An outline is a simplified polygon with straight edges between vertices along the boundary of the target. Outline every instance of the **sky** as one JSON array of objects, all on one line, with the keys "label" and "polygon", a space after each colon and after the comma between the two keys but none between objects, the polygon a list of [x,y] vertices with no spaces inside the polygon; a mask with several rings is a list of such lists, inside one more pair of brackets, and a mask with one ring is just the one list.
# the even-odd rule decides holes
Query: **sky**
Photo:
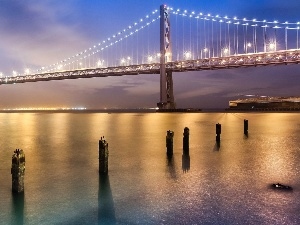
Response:
[{"label": "sky", "polygon": [[[279,0],[176,0],[163,1],[157,0],[49,0],[29,0],[25,1],[13,0],[0,0],[0,73],[11,75],[13,70],[20,72],[29,67],[38,68],[52,64],[76,54],[110,37],[156,9],[162,4],[166,4],[170,7],[206,13],[217,14],[232,17],[256,19],[272,21],[276,20],[294,22],[299,22],[300,0],[283,1]],[[156,103],[159,102],[159,75],[140,75],[131,76],[84,79],[29,83],[10,85],[0,85],[0,108],[49,107],[83,107],[95,109],[112,108],[129,108],[156,107]],[[274,96],[300,96],[299,90],[300,78],[300,65],[289,65],[287,66],[275,66],[178,73],[173,73],[174,92],[177,108],[191,107],[196,108],[228,108],[228,101],[250,94]],[[155,37],[148,38],[145,44],[154,48],[159,40],[159,36]],[[154,37],[159,28],[153,25],[157,31],[150,31]],[[130,51],[142,51],[141,47]]]}]

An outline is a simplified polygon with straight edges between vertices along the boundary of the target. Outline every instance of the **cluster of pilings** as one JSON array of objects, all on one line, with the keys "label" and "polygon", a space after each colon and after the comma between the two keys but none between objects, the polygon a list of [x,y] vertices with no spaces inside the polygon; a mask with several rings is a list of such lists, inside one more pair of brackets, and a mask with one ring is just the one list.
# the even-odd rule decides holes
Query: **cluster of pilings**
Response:
[{"label": "cluster of pilings", "polygon": [[[109,153],[108,148],[108,144],[104,138],[103,136],[99,141],[99,174],[102,175],[108,174],[108,157]],[[187,163],[185,162],[189,161],[189,128],[185,126],[183,134],[183,153],[182,158],[183,156],[183,163],[184,161],[186,165]],[[173,154],[173,144],[174,132],[170,130],[167,131],[166,140],[166,146],[167,152],[166,152],[169,159],[172,158]]]},{"label": "cluster of pilings", "polygon": [[[190,169],[190,165],[189,146],[189,128],[187,127],[184,128],[183,137],[183,145],[182,164],[182,168],[184,171],[188,171]],[[167,131],[166,140],[166,151],[168,159],[169,160],[171,160],[173,155],[173,142],[174,132],[170,130]]]},{"label": "cluster of pilings", "polygon": [[[174,132],[170,130],[167,131],[166,140],[167,156],[170,157],[172,157],[173,153],[173,142]],[[184,128],[183,139],[183,155],[189,155],[189,128],[187,127]],[[221,141],[221,135],[222,125],[218,123],[216,125],[216,143],[219,145]],[[244,119],[244,135],[248,136],[248,120]]]},{"label": "cluster of pilings", "polygon": [[[172,157],[173,155],[173,142],[174,132],[170,130],[167,131],[166,139],[166,143],[167,155],[168,157]],[[189,155],[189,128],[187,127],[184,128],[183,139],[183,154],[185,155]]]},{"label": "cluster of pilings", "polygon": [[[220,144],[221,140],[221,124],[217,123],[216,126],[216,140],[217,144]],[[244,119],[244,135],[248,136],[248,120]]]},{"label": "cluster of pilings", "polygon": [[[12,191],[15,193],[19,193],[24,192],[24,186],[25,164],[25,155],[23,149],[16,149],[13,154],[12,159],[12,165],[11,169],[12,179]],[[99,141],[99,175],[108,175],[108,156],[109,154],[107,141],[105,140],[103,135]],[[182,157],[183,159],[183,163],[189,162],[189,136],[190,132],[188,127],[185,126],[183,134],[183,153]],[[166,137],[166,144],[167,154],[168,158],[172,158],[173,154],[173,144],[174,132],[168,129]],[[216,126],[216,140],[217,144],[220,144],[221,138],[221,124],[217,123]],[[248,120],[244,120],[244,133],[247,137],[248,133]]]},{"label": "cluster of pilings", "polygon": [[[12,191],[15,193],[20,193],[24,192],[24,185],[25,165],[25,155],[23,150],[21,149],[16,149],[13,154],[12,157],[12,165],[11,169],[12,179]],[[108,148],[108,144],[104,138],[104,135],[99,141],[99,174],[103,175],[108,174],[108,154],[109,156]]]}]

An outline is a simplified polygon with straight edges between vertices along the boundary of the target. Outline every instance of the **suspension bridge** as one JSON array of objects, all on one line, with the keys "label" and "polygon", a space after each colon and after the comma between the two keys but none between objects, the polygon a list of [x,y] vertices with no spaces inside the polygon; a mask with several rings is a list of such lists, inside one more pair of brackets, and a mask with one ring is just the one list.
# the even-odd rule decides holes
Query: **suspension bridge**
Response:
[{"label": "suspension bridge", "polygon": [[298,64],[300,60],[299,38],[300,22],[283,22],[241,18],[207,14],[177,9],[161,5],[159,10],[154,11],[106,39],[70,57],[61,60],[51,65],[33,69],[26,68],[23,73],[13,72],[10,76],[0,73],[0,85],[44,81],[72,79],[115,76],[147,74],[160,74],[160,101],[157,105],[161,109],[176,109],[174,98],[172,72],[181,72],[248,67],[255,67],[260,66]]}]

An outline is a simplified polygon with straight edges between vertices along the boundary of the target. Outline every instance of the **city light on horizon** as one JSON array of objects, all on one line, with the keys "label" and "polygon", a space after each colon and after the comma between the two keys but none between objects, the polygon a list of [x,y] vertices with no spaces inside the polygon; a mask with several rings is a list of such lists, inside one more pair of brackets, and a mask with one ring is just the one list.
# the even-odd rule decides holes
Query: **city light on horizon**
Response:
[{"label": "city light on horizon", "polygon": [[5,108],[1,110],[6,111],[59,111],[63,110],[67,111],[72,110],[87,110],[87,108],[83,107],[70,107],[72,108],[66,107],[19,107],[21,108],[17,107],[19,108]]}]

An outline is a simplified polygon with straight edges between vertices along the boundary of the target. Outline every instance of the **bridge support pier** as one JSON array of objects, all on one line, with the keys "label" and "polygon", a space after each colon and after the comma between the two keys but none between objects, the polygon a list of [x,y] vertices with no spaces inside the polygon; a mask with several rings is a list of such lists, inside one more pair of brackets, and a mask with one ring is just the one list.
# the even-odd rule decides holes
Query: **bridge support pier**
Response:
[{"label": "bridge support pier", "polygon": [[172,61],[172,52],[170,34],[170,23],[168,10],[166,6],[161,4],[160,9],[160,101],[157,105],[159,109],[175,109],[176,107],[174,99],[173,89],[173,85],[172,72],[166,70],[166,63],[170,61]]},{"label": "bridge support pier", "polygon": [[172,72],[170,71],[163,74],[161,74],[161,92],[160,101],[157,105],[159,109],[175,109],[176,107],[175,100],[174,102],[173,85]]}]

